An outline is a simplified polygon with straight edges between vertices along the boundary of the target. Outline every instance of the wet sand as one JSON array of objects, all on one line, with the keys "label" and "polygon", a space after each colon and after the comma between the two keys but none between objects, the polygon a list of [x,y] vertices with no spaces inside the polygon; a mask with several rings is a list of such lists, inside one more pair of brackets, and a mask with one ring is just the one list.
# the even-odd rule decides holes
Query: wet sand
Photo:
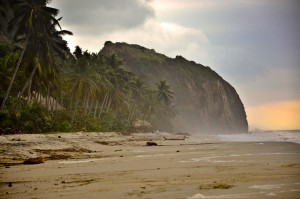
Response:
[{"label": "wet sand", "polygon": [[[164,140],[162,135],[145,134],[126,136],[122,136],[118,134],[107,134],[95,133],[91,134],[80,133],[47,135],[28,135],[0,136],[1,150],[0,163],[0,198],[146,198],[182,198],[186,199],[209,198],[300,198],[300,144],[285,142],[226,142],[218,140],[211,136],[201,136],[197,138],[190,137],[185,140]],[[21,164],[27,157],[42,157],[45,162],[41,164],[29,165]],[[146,146],[147,141],[157,142],[158,146]]]}]

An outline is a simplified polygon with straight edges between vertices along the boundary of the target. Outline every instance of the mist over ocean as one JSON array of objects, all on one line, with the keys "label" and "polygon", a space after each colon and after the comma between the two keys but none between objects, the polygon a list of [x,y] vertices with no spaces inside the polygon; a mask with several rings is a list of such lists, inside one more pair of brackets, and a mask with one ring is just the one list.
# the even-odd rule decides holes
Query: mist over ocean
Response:
[{"label": "mist over ocean", "polygon": [[223,141],[244,142],[292,142],[300,144],[300,130],[275,130],[273,131],[250,131],[249,133],[245,134],[241,134],[221,135],[216,135],[216,137]]}]

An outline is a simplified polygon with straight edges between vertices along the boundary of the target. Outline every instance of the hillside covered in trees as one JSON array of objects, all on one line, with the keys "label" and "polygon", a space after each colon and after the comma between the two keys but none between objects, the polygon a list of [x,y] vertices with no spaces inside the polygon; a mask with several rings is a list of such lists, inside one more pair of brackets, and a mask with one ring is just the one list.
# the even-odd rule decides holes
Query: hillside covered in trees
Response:
[{"label": "hillside covered in trees", "polygon": [[57,9],[49,7],[46,0],[31,0],[9,1],[1,1],[1,15],[0,58],[1,68],[0,72],[1,80],[1,101],[0,124],[2,133],[62,131],[132,131],[132,125],[136,126],[135,130],[144,126],[148,131],[158,128],[164,130],[172,130],[171,121],[176,113],[173,103],[174,94],[169,84],[163,79],[156,82],[156,87],[151,89],[146,86],[143,81],[132,73],[122,68],[123,62],[114,53],[106,56],[85,51],[77,46],[72,54],[62,36],[67,34],[72,35],[70,31],[62,29]]},{"label": "hillside covered in trees", "polygon": [[58,14],[59,9],[48,7],[48,0],[18,0],[14,1],[4,0],[1,4],[0,27],[0,75],[1,79],[0,92],[0,133],[27,133],[61,131],[121,131],[125,132],[140,131],[152,131],[158,129],[162,131],[189,132],[247,132],[248,128],[244,107],[235,89],[215,72],[209,68],[179,56],[173,59],[149,49],[136,45],[121,43],[106,42],[103,49],[96,53],[92,53],[77,46],[74,52],[70,52],[68,45],[62,36],[67,35],[73,35],[71,31],[63,29],[60,25],[61,18]]},{"label": "hillside covered in trees", "polygon": [[124,69],[132,72],[144,81],[146,85],[151,88],[155,88],[155,82],[162,79],[167,80],[172,87],[172,91],[175,93],[173,102],[176,107],[176,115],[172,121],[174,129],[181,132],[198,133],[217,133],[248,132],[248,125],[243,104],[234,88],[213,70],[209,67],[198,64],[193,61],[189,61],[181,56],[176,56],[176,58],[170,58],[162,54],[158,53],[153,49],[148,49],[138,45],[132,45],[124,43],[113,43],[108,41],[99,53],[105,55],[115,54],[124,60]]}]

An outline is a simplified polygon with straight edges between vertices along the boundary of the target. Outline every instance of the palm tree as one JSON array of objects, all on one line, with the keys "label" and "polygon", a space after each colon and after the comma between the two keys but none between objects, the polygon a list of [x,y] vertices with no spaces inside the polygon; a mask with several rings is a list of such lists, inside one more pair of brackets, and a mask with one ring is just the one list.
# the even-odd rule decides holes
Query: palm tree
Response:
[{"label": "palm tree", "polygon": [[156,91],[158,102],[158,111],[156,115],[155,122],[157,127],[162,128],[160,129],[170,130],[172,125],[171,123],[171,119],[175,116],[176,112],[175,110],[175,106],[172,105],[172,99],[174,98],[174,94],[170,89],[171,86],[167,84],[168,83],[164,80],[165,81],[161,81],[155,85],[157,85],[157,91]]},{"label": "palm tree", "polygon": [[81,101],[84,108],[84,113],[87,113],[89,107],[90,99],[91,98],[95,98],[98,90],[99,90],[99,86],[97,84],[100,80],[101,79],[94,66],[90,61],[89,58],[90,58],[87,51],[85,55],[79,56],[71,70],[67,72],[68,76],[68,80],[72,85],[71,92],[73,96],[74,96],[76,100],[75,107],[73,115],[73,121],[75,116],[79,102],[80,101]]},{"label": "palm tree", "polygon": [[166,80],[162,81],[161,81],[155,85],[157,85],[157,96],[160,102],[164,103],[164,105],[170,105],[172,100],[174,97],[174,93],[171,91],[170,90],[171,85],[168,85],[166,81]]},{"label": "palm tree", "polygon": [[37,39],[38,42],[32,47],[34,53],[33,57],[35,58],[35,63],[30,75],[25,84],[19,95],[21,97],[25,91],[25,89],[29,86],[28,90],[30,94],[30,84],[37,69],[39,68],[39,73],[45,77],[52,76],[56,73],[56,75],[59,71],[60,59],[62,60],[66,58],[66,53],[69,49],[68,50],[67,43],[62,38],[63,35],[72,35],[72,32],[65,30],[61,30],[57,31],[55,28],[55,24],[52,24],[52,28],[51,35],[47,34],[39,35]]},{"label": "palm tree", "polygon": [[134,115],[136,111],[136,109],[137,105],[140,109],[141,102],[144,98],[145,99],[147,91],[143,81],[137,78],[136,78],[131,82],[131,86],[132,94],[131,94],[133,99],[131,107],[129,111],[128,120],[127,119],[128,125],[130,125],[133,119]]},{"label": "palm tree", "polygon": [[47,0],[17,0],[15,6],[16,10],[14,14],[14,18],[11,20],[9,28],[13,27],[17,24],[18,26],[16,30],[15,39],[23,44],[23,48],[19,58],[7,90],[2,103],[1,108],[2,109],[4,108],[6,101],[10,93],[11,88],[22,61],[25,52],[27,48],[28,42],[34,43],[38,42],[37,38],[39,34],[42,35],[51,34],[51,24],[55,24],[59,25],[58,20],[55,18],[60,10],[53,8],[45,6],[51,1]]},{"label": "palm tree", "polygon": [[10,80],[10,75],[12,71],[13,70],[11,70],[17,59],[17,53],[14,53],[9,45],[3,42],[4,43],[0,43],[0,74],[1,84],[0,88],[1,90],[5,90],[9,84]]},{"label": "palm tree", "polygon": [[116,108],[119,106],[124,93],[123,93],[125,86],[125,80],[124,82],[125,75],[125,71],[121,68],[120,67],[123,63],[123,61],[119,60],[115,54],[111,55],[111,56],[106,58],[106,62],[108,69],[108,77],[110,81],[113,88],[113,89],[108,92],[107,95],[105,102],[105,112],[107,113],[112,105]]},{"label": "palm tree", "polygon": [[151,121],[153,116],[154,116],[158,109],[158,102],[157,95],[156,91],[151,90],[149,91],[148,91],[146,96],[145,99],[144,106],[142,110],[143,112],[143,117],[142,115],[143,120]]}]

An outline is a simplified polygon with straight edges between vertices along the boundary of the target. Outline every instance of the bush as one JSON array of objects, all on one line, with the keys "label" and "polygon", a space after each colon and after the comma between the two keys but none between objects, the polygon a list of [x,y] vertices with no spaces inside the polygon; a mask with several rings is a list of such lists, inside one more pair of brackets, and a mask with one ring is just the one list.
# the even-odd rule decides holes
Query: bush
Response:
[{"label": "bush", "polygon": [[48,112],[41,106],[37,103],[33,101],[34,102],[28,102],[23,99],[18,100],[17,98],[13,97],[9,97],[4,109],[0,111],[0,125],[2,133],[8,134],[9,133],[38,133],[48,131],[50,130],[52,125],[52,121],[50,116]]}]

